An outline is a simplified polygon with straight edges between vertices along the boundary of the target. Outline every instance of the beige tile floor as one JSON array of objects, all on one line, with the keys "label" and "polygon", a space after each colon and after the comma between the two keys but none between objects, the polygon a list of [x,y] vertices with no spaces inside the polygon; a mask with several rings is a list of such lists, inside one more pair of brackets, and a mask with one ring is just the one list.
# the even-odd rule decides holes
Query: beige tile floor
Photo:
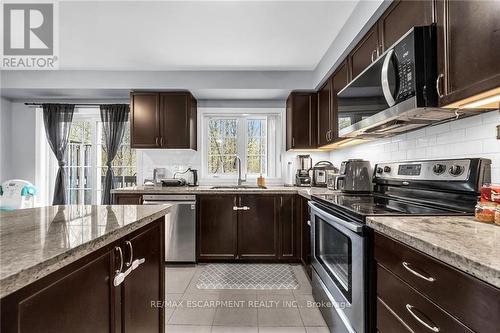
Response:
[{"label": "beige tile floor", "polygon": [[204,265],[199,265],[195,267],[166,267],[166,304],[166,333],[325,333],[329,332],[319,310],[308,305],[308,301],[312,301],[311,286],[301,265],[291,265],[300,284],[297,290],[202,290],[196,289],[196,283]]}]

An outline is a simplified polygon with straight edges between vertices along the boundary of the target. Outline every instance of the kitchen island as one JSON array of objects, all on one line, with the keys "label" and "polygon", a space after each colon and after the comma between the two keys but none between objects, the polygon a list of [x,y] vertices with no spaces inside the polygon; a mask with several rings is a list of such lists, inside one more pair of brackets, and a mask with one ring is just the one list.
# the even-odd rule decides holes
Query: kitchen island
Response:
[{"label": "kitchen island", "polygon": [[70,205],[36,208],[0,213],[0,264],[1,332],[114,332],[124,329],[130,332],[162,332],[164,328],[164,310],[150,306],[153,302],[164,300],[164,215],[168,213],[172,206],[136,206],[132,205],[112,206],[91,206]]}]

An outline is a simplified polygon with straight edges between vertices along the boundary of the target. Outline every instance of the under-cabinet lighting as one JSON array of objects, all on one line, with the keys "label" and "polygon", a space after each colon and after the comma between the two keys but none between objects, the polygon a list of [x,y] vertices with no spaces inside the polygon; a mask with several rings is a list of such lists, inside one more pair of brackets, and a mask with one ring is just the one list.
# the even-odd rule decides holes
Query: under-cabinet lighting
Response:
[{"label": "under-cabinet lighting", "polygon": [[355,145],[368,142],[370,140],[365,139],[347,138],[345,138],[340,141],[320,147],[319,149],[323,151],[330,151],[336,149]]},{"label": "under-cabinet lighting", "polygon": [[497,109],[500,101],[500,87],[469,97],[445,106],[445,108],[462,109]]},{"label": "under-cabinet lighting", "polygon": [[477,108],[491,104],[500,102],[500,94],[499,94],[486,98],[481,99],[474,102],[463,105],[461,108]]}]

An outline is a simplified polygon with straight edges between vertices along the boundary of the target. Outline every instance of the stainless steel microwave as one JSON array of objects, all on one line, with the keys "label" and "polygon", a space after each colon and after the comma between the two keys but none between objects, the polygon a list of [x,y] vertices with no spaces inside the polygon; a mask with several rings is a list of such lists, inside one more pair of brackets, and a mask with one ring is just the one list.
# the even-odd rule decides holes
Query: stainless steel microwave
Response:
[{"label": "stainless steel microwave", "polygon": [[438,122],[449,120],[457,117],[455,110],[438,108],[437,77],[436,26],[414,27],[389,48],[375,61],[354,79],[343,89],[337,94],[339,136],[345,138],[365,138],[384,137],[394,135],[412,130]]}]

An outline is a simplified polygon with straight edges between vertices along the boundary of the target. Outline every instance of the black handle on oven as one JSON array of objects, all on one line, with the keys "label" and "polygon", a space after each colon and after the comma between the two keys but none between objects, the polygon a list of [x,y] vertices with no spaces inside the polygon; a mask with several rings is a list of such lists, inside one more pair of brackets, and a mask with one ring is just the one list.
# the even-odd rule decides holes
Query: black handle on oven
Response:
[{"label": "black handle on oven", "polygon": [[326,222],[332,221],[335,223],[340,225],[356,233],[361,233],[363,229],[362,225],[345,220],[328,213],[321,209],[318,205],[313,202],[309,201],[308,204],[312,211],[316,212],[318,215],[323,217],[327,220],[329,220]]}]

